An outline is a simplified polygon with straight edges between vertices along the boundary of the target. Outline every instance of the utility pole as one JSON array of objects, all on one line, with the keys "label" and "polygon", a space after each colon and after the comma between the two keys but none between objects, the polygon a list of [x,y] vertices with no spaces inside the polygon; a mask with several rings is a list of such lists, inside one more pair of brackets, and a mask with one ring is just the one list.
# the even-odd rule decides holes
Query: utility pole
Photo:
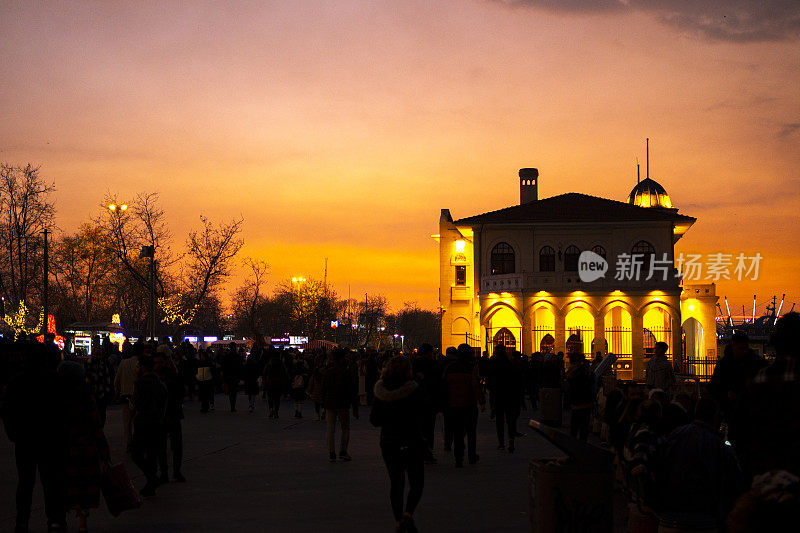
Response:
[{"label": "utility pole", "polygon": [[43,320],[41,333],[43,334],[47,333],[47,327],[49,311],[48,293],[49,291],[49,262],[48,239],[49,229],[43,229],[44,241],[44,253],[43,264],[44,262],[42,305],[44,319]]}]

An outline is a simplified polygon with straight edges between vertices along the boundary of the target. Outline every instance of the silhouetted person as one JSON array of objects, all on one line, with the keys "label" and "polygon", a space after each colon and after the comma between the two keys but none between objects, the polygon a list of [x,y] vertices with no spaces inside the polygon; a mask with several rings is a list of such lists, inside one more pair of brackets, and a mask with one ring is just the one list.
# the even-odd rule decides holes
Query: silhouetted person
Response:
[{"label": "silhouetted person", "polygon": [[39,343],[29,344],[19,343],[16,348],[26,350],[24,371],[9,381],[6,391],[6,399],[2,412],[5,428],[9,438],[14,444],[14,448],[18,480],[16,495],[16,532],[27,532],[37,468],[43,488],[48,528],[52,531],[66,531],[66,516],[64,500],[64,470],[66,461],[67,431],[67,406],[64,401],[66,393],[63,381],[48,365],[46,348]]},{"label": "silhouetted person", "polygon": [[528,394],[531,402],[531,409],[535,410],[538,408],[539,392],[541,380],[542,358],[541,353],[537,352],[531,355],[526,376]]},{"label": "silhouetted person", "polygon": [[264,386],[266,390],[269,412],[269,418],[279,418],[280,399],[288,384],[288,373],[276,350],[266,365],[264,371]]},{"label": "silhouetted person", "polygon": [[223,362],[223,378],[229,399],[231,412],[236,412],[236,404],[239,387],[239,383],[242,377],[243,369],[243,363],[238,351],[235,343],[231,343],[225,355]]},{"label": "silhouetted person", "polygon": [[653,482],[657,469],[657,461],[661,436],[660,430],[662,419],[661,404],[653,400],[646,400],[639,405],[634,416],[630,431],[625,444],[623,460],[624,470],[628,480],[628,486],[635,499],[651,507],[657,500],[657,494]]},{"label": "silhouetted person", "polygon": [[87,531],[87,519],[89,510],[99,508],[101,487],[101,474],[104,465],[110,464],[109,447],[101,424],[99,412],[86,384],[84,367],[78,363],[70,361],[63,361],[57,371],[64,381],[67,388],[65,402],[67,406],[68,442],[68,457],[65,480],[65,504],[68,509],[76,511],[79,521],[79,531]]},{"label": "silhouetted person", "polygon": [[290,395],[293,401],[294,401],[295,409],[294,417],[298,419],[303,417],[302,414],[302,406],[307,394],[306,392],[307,378],[307,369],[303,361],[299,360],[294,365]]},{"label": "silhouetted person", "polygon": [[520,412],[522,389],[522,375],[512,362],[510,351],[501,345],[497,345],[489,364],[489,390],[494,402],[496,426],[499,450],[505,449],[505,425],[508,429],[508,452],[513,453],[515,448],[514,439],[518,436],[516,425]]},{"label": "silhouetted person", "polygon": [[475,464],[479,459],[476,448],[476,435],[478,412],[478,404],[481,410],[485,410],[485,399],[479,383],[478,369],[473,360],[474,356],[472,348],[466,344],[461,344],[457,350],[457,359],[446,366],[442,377],[445,409],[445,423],[453,433],[455,463],[457,468],[463,466],[465,446],[463,437],[467,436],[467,448],[468,460],[470,464]]},{"label": "silhouetted person", "polygon": [[259,394],[259,387],[258,380],[262,373],[262,369],[260,356],[261,350],[253,349],[243,365],[243,377],[245,393],[248,397],[248,412],[253,413],[255,409],[255,405]]},{"label": "silhouetted person", "polygon": [[153,496],[159,481],[157,475],[158,459],[163,440],[164,422],[167,399],[167,389],[155,373],[155,362],[153,356],[144,356],[139,359],[140,376],[135,385],[133,402],[134,406],[134,429],[131,454],[134,462],[142,471],[146,477],[146,484],[140,491],[141,496]]},{"label": "silhouetted person", "polygon": [[743,488],[742,475],[730,446],[725,444],[719,432],[719,422],[718,409],[714,400],[709,398],[700,398],[695,409],[695,420],[690,424],[677,428],[665,441],[661,455],[663,461],[659,468],[660,475],[656,478],[659,488],[659,509],[667,512],[698,513],[708,515],[722,524],[735,499]]},{"label": "silhouetted person", "polygon": [[371,406],[374,398],[374,387],[380,376],[377,358],[377,353],[373,351],[369,351],[364,367],[365,383],[365,388],[367,400],[367,405]]},{"label": "silhouetted person", "polygon": [[593,397],[594,376],[582,352],[571,352],[569,356],[570,368],[567,374],[567,380],[571,418],[570,419],[570,435],[586,442],[588,437]]},{"label": "silhouetted person", "polygon": [[341,427],[341,437],[339,457],[342,461],[351,461],[351,456],[347,453],[350,435],[350,410],[352,406],[353,414],[358,419],[358,408],[359,400],[358,393],[357,376],[348,363],[345,351],[337,348],[333,352],[333,362],[326,369],[323,379],[323,395],[326,412],[326,421],[327,425],[326,440],[329,452],[329,461],[336,462],[335,438],[337,420]]},{"label": "silhouetted person", "polygon": [[136,346],[132,347],[126,357],[121,361],[114,381],[115,395],[122,403],[121,410],[122,416],[123,436],[126,447],[126,451],[130,452],[131,441],[132,437],[132,415],[133,411],[132,404],[135,383],[138,378],[138,357],[142,355],[144,351],[144,345],[137,342]]},{"label": "silhouetted person", "polygon": [[180,482],[186,481],[181,471],[183,454],[182,421],[184,417],[183,408],[184,384],[171,358],[159,353],[155,357],[155,371],[167,391],[162,441],[159,452],[160,484],[169,482],[166,444],[168,438],[172,453],[173,480]]},{"label": "silhouetted person", "polygon": [[424,399],[423,408],[423,434],[427,447],[425,460],[429,463],[436,463],[433,453],[435,425],[441,396],[440,389],[441,376],[439,366],[434,358],[434,350],[430,344],[424,343],[418,349],[417,357],[413,360],[413,373],[421,388],[421,393]]},{"label": "silhouetted person", "polygon": [[[412,379],[411,365],[406,357],[396,356],[387,363],[383,378],[376,383],[374,388],[375,400],[370,416],[370,423],[381,428],[380,444],[382,454],[389,476],[391,485],[390,500],[398,531],[415,531],[412,515],[421,498],[424,484],[424,459],[427,447],[422,430],[426,415],[426,401],[420,385]],[[407,475],[409,484],[409,492],[404,506],[405,479]]]},{"label": "silhouetted person", "polygon": [[46,349],[47,367],[51,369],[56,369],[63,358],[61,350],[55,342],[55,334],[51,332],[47,332],[44,336],[44,345]]},{"label": "silhouetted person", "polygon": [[91,394],[95,399],[100,416],[101,421],[103,426],[105,426],[107,407],[112,398],[113,390],[113,380],[114,378],[110,364],[99,343],[98,337],[98,345],[93,348],[90,360],[88,362],[86,368],[87,380]]},{"label": "silhouetted person", "polygon": [[[439,391],[443,394],[442,407],[445,414],[443,417],[443,448],[445,452],[451,452],[454,436],[450,421],[446,415],[446,395],[444,390]],[[440,365],[440,375],[443,375],[445,370],[448,365],[454,362],[458,359],[457,354],[457,349],[451,346],[446,349]],[[445,386],[443,382],[441,386]]]},{"label": "silhouetted person", "polygon": [[656,342],[654,349],[654,356],[647,362],[645,370],[645,378],[646,386],[651,389],[656,388],[669,393],[675,382],[675,376],[673,367],[666,354],[669,346],[663,342]]},{"label": "silhouetted person", "polygon": [[209,358],[207,350],[200,350],[197,364],[196,377],[198,389],[198,394],[201,404],[200,413],[208,413],[211,403],[213,405],[214,387],[213,363]]},{"label": "silhouetted person", "polygon": [[729,421],[736,405],[746,391],[746,385],[764,365],[763,359],[750,349],[748,335],[741,333],[737,333],[732,336],[730,344],[726,346],[722,357],[715,366],[709,388],[721,408],[724,421]]},{"label": "silhouetted person", "polygon": [[745,465],[745,472],[749,475],[757,475],[773,470],[785,470],[800,478],[800,390],[800,378],[798,374],[798,355],[800,351],[800,314],[793,312],[785,315],[777,321],[772,340],[776,356],[775,361],[769,366],[759,370],[750,386],[740,408],[740,413],[731,423],[731,430],[736,430],[738,444],[737,454]]}]

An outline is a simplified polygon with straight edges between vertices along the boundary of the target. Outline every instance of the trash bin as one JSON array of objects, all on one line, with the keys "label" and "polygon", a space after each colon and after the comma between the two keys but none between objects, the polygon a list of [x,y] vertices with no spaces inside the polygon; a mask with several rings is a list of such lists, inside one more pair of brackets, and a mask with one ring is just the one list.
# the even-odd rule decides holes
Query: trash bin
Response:
[{"label": "trash bin", "polygon": [[613,504],[614,486],[613,453],[575,439],[564,433],[532,420],[529,425],[565,453],[566,457],[551,459],[535,459],[530,462],[529,473],[530,531],[535,532],[575,532],[610,533],[613,529]]},{"label": "trash bin", "polygon": [[542,388],[540,391],[540,418],[542,423],[556,427],[561,427],[563,420],[562,393],[559,388]]}]

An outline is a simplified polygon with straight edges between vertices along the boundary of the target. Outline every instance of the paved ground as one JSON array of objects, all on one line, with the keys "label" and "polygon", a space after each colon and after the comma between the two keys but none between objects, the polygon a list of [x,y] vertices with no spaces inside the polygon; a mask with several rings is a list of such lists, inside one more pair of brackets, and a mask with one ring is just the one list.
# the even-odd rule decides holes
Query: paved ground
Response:
[{"label": "paved ground", "polygon": [[[292,419],[289,405],[282,408],[284,418],[273,420],[266,418],[263,403],[255,414],[247,413],[245,397],[239,397],[239,412],[229,413],[227,398],[217,394],[217,412],[200,414],[198,402],[187,402],[184,426],[185,454],[184,473],[189,483],[163,485],[155,498],[147,499],[141,509],[125,513],[113,519],[103,505],[90,516],[90,530],[107,532],[250,531],[289,532],[328,531],[368,532],[395,531],[388,500],[388,481],[378,449],[379,432],[369,424],[366,410],[362,408],[362,419],[353,421],[350,451],[353,462],[329,464],[324,443],[324,422],[314,422],[309,401],[305,405],[307,419]],[[557,457],[560,452],[525,427],[529,413],[523,412],[519,427],[529,435],[519,440],[516,454],[497,451],[492,422],[485,413],[479,419],[478,449],[481,459],[478,465],[455,470],[453,459],[441,451],[441,416],[437,430],[439,464],[426,467],[425,492],[415,517],[421,531],[454,532],[528,532],[528,461],[533,457]],[[13,529],[16,474],[12,447],[5,437],[0,438],[0,532]],[[122,439],[119,410],[109,410],[107,430],[114,460],[124,460],[138,488],[144,483],[140,472],[121,451]],[[41,491],[37,483],[31,527],[33,532],[45,530]],[[70,517],[70,531],[77,531],[76,519]]]}]

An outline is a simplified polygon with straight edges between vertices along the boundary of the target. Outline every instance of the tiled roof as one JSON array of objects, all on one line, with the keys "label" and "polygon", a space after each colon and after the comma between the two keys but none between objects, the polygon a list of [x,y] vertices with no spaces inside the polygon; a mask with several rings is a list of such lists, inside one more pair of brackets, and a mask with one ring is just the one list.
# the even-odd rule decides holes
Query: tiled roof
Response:
[{"label": "tiled roof", "polygon": [[552,222],[594,222],[617,221],[666,221],[692,223],[697,219],[684,215],[678,214],[676,209],[645,208],[618,201],[577,193],[567,193],[556,196],[456,220],[456,225]]}]

